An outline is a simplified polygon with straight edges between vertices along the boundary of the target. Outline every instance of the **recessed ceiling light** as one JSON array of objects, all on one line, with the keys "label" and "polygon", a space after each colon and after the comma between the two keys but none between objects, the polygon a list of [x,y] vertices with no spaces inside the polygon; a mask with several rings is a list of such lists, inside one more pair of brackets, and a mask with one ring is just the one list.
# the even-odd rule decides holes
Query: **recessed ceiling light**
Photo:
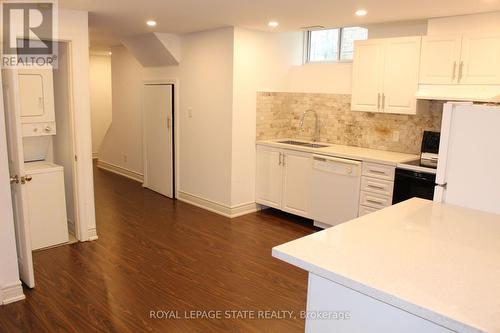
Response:
[{"label": "recessed ceiling light", "polygon": [[157,24],[157,22],[153,20],[148,20],[146,23],[147,25],[151,27],[155,27]]},{"label": "recessed ceiling light", "polygon": [[111,50],[110,52],[109,50],[108,55],[111,56],[112,54]]},{"label": "recessed ceiling light", "polygon": [[279,23],[276,21],[270,21],[268,24],[269,27],[274,27],[272,28],[277,27],[279,26]]},{"label": "recessed ceiling light", "polygon": [[367,15],[367,11],[362,9],[358,10],[354,13],[358,16],[365,16]]}]

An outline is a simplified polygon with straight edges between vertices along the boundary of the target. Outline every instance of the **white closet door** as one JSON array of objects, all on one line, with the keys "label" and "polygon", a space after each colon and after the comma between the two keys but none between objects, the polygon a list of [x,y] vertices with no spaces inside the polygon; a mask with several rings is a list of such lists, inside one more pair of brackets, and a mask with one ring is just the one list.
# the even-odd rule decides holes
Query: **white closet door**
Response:
[{"label": "white closet door", "polygon": [[[31,242],[30,221],[27,193],[25,182],[20,180],[25,177],[24,162],[24,157],[22,140],[21,117],[18,74],[13,70],[2,69],[2,88],[4,101],[4,110],[6,117],[6,123],[7,141],[9,160],[10,178],[15,177],[18,181],[12,182],[11,190],[13,205],[14,222],[16,233],[16,239],[19,268],[21,280],[30,288],[34,288],[35,284]],[[2,175],[4,178],[8,175]]]},{"label": "white closet door", "polygon": [[173,85],[161,84],[146,84],[144,87],[144,105],[143,112],[144,134],[144,187],[148,188],[152,190],[173,199],[173,92]]}]

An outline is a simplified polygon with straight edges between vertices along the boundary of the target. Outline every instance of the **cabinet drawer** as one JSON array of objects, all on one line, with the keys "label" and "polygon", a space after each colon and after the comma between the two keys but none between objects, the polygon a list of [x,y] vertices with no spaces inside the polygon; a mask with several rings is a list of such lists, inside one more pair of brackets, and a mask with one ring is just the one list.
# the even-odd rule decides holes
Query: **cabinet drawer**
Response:
[{"label": "cabinet drawer", "polygon": [[395,167],[386,165],[367,163],[363,163],[363,176],[366,176],[384,180],[394,181],[395,175]]},{"label": "cabinet drawer", "polygon": [[360,205],[373,208],[380,209],[387,207],[392,205],[392,197],[388,196],[374,194],[365,192],[361,192]]},{"label": "cabinet drawer", "polygon": [[23,137],[43,136],[46,135],[55,135],[56,133],[56,126],[55,122],[48,122],[46,123],[28,123],[22,124],[22,127]]},{"label": "cabinet drawer", "polygon": [[394,182],[368,177],[362,177],[361,190],[366,192],[378,194],[391,197],[393,196]]},{"label": "cabinet drawer", "polygon": [[359,217],[361,217],[370,214],[379,210],[380,209],[372,208],[373,207],[360,206],[359,209]]}]

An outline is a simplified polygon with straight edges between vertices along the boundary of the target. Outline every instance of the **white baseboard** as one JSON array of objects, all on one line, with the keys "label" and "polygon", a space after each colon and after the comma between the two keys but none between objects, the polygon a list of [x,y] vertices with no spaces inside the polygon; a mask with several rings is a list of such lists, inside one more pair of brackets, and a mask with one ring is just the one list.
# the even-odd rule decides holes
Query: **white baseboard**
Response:
[{"label": "white baseboard", "polygon": [[0,304],[4,304],[3,305],[12,303],[26,299],[25,298],[21,282],[20,281],[10,286],[1,287],[0,292]]},{"label": "white baseboard", "polygon": [[98,168],[120,175],[138,182],[143,183],[143,174],[127,169],[117,165],[100,160],[98,160],[97,165]]},{"label": "white baseboard", "polygon": [[229,218],[234,218],[251,213],[257,211],[257,207],[256,203],[250,203],[233,206],[232,207],[224,204],[219,203],[191,194],[179,190],[178,192],[177,199],[184,202],[188,203],[201,208],[215,213]]},{"label": "white baseboard", "polygon": [[90,241],[94,241],[98,239],[97,231],[96,228],[92,228],[88,230],[88,240]]}]

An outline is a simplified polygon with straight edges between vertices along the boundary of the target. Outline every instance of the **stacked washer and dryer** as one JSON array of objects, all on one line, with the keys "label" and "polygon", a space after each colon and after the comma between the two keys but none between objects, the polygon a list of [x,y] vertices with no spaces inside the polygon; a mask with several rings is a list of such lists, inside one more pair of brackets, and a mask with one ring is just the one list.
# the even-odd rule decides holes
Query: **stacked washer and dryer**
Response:
[{"label": "stacked washer and dryer", "polygon": [[32,249],[37,250],[65,243],[69,240],[65,192],[64,168],[54,163],[53,142],[56,135],[56,121],[54,101],[54,93],[53,72],[52,68],[30,68],[18,70],[18,77],[20,97],[21,122],[22,126],[25,170],[29,180],[26,184],[28,198],[27,202],[30,225]]}]

